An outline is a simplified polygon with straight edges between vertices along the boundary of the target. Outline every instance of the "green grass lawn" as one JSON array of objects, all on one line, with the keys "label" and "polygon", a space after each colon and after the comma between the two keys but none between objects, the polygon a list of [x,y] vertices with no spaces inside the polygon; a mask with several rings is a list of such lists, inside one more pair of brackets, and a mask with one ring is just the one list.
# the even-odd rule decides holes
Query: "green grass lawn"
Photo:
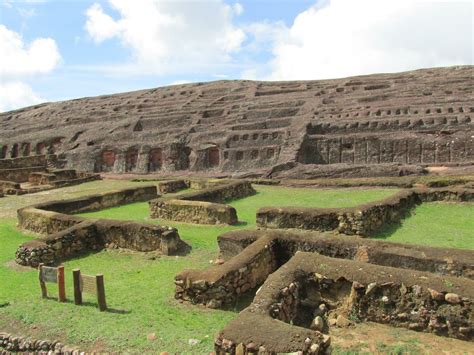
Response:
[{"label": "green grass lawn", "polygon": [[411,216],[401,221],[401,225],[389,226],[380,232],[376,237],[387,241],[404,243],[419,244],[431,246],[457,248],[470,249],[474,249],[474,204],[469,203],[461,204],[437,202],[439,203],[424,203],[418,206],[411,214]]},{"label": "green grass lawn", "polygon": [[[98,217],[144,221],[173,225],[178,228],[181,237],[193,247],[191,253],[185,257],[161,256],[152,261],[151,254],[107,250],[65,262],[68,300],[72,300],[72,269],[79,267],[84,274],[104,273],[107,302],[111,312],[99,312],[91,295],[84,298],[91,303],[77,307],[70,301],[62,305],[54,300],[41,300],[36,270],[15,267],[12,261],[18,245],[32,238],[15,230],[16,219],[4,218],[0,220],[0,330],[18,329],[25,333],[34,333],[38,337],[53,339],[57,338],[86,350],[96,349],[133,352],[156,351],[205,353],[212,350],[214,335],[230,321],[244,305],[237,304],[226,310],[214,310],[180,303],[174,300],[174,276],[186,268],[209,268],[209,260],[214,259],[218,251],[216,237],[226,231],[255,227],[255,212],[261,206],[303,206],[326,207],[351,206],[386,197],[398,191],[391,189],[370,189],[324,190],[284,188],[257,186],[257,195],[230,203],[237,209],[241,224],[237,226],[205,226],[149,220],[148,203],[137,203],[83,215]],[[116,181],[107,189],[107,181],[93,183],[89,188],[92,193],[102,187],[102,191],[118,188]],[[49,199],[67,198],[79,192],[69,189],[67,194],[61,196],[58,190],[50,192]],[[20,206],[26,202],[20,197],[11,197],[10,205]],[[152,333],[156,333],[156,340],[149,341],[146,336]],[[189,339],[198,339],[199,345],[189,345]],[[81,186],[80,192],[87,190],[87,186]],[[50,290],[54,290],[54,285],[49,285]]]}]

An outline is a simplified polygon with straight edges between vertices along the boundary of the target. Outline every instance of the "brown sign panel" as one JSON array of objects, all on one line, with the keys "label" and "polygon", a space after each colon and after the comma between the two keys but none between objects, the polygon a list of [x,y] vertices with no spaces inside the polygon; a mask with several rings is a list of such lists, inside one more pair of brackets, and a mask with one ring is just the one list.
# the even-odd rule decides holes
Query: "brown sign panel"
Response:
[{"label": "brown sign panel", "polygon": [[51,267],[43,266],[41,270],[42,274],[41,272],[42,281],[45,282],[57,283],[58,281],[57,272],[57,268],[53,267]]},{"label": "brown sign panel", "polygon": [[97,293],[96,278],[95,276],[83,275],[81,275],[81,281],[80,286],[81,292],[85,292],[95,294]]}]

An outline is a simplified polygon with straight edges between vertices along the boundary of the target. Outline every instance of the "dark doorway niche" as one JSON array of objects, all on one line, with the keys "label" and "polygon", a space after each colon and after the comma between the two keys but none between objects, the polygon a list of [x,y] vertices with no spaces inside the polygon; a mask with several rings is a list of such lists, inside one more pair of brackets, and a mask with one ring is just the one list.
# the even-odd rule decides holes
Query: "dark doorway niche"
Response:
[{"label": "dark doorway niche", "polygon": [[8,145],[3,145],[3,146],[0,151],[0,159],[6,159],[8,151]]},{"label": "dark doorway niche", "polygon": [[125,157],[125,171],[128,172],[135,170],[137,164],[138,158],[138,150],[134,148],[131,148],[126,152]]},{"label": "dark doorway niche", "polygon": [[31,151],[31,144],[29,143],[23,143],[22,146],[22,155],[25,156],[25,157],[30,155]]},{"label": "dark doorway niche", "polygon": [[36,153],[39,155],[44,155],[45,153],[45,151],[46,147],[44,143],[40,142],[41,143],[37,143],[36,148]]},{"label": "dark doorway niche", "polygon": [[11,158],[16,158],[18,157],[19,149],[18,145],[19,144],[15,143],[12,148],[11,154]]},{"label": "dark doorway niche", "polygon": [[102,152],[101,157],[101,163],[99,171],[103,171],[107,172],[112,171],[116,159],[116,155],[115,151],[110,150],[106,150]]},{"label": "dark doorway niche", "polygon": [[148,171],[152,172],[160,170],[162,168],[163,160],[163,156],[162,149],[160,148],[155,148],[151,150],[150,151],[149,156]]},{"label": "dark doorway niche", "polygon": [[210,168],[218,167],[220,163],[220,152],[218,147],[212,147],[208,149],[208,164]]}]

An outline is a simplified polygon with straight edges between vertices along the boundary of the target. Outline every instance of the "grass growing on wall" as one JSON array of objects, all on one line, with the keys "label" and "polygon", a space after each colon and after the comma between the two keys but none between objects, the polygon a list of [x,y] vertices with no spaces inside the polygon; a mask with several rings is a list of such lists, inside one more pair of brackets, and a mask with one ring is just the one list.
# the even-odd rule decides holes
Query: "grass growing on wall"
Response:
[{"label": "grass growing on wall", "polygon": [[[326,207],[350,206],[384,198],[396,192],[390,189],[352,190],[312,190],[257,186],[257,195],[230,203],[237,209],[241,223],[237,226],[207,226],[178,223],[167,223],[177,227],[182,238],[194,248],[188,256],[157,256],[152,253],[138,253],[105,250],[65,262],[68,303],[61,304],[54,300],[42,300],[36,270],[18,267],[13,261],[15,252],[20,244],[32,238],[18,231],[15,226],[17,221],[12,218],[0,218],[0,330],[6,329],[17,334],[34,334],[37,338],[50,339],[59,338],[65,343],[75,345],[86,350],[132,351],[137,353],[167,351],[172,352],[203,353],[212,351],[214,335],[235,317],[244,304],[233,305],[227,310],[213,310],[181,303],[174,300],[174,276],[186,268],[206,268],[217,255],[217,236],[227,231],[255,227],[255,212],[261,206],[303,206]],[[75,306],[72,301],[72,271],[79,267],[84,274],[104,273],[107,302],[111,312],[99,312],[92,295],[85,295],[85,306]],[[148,203],[137,203],[84,215],[125,220],[149,221]],[[117,181],[107,187],[107,180],[78,187],[81,193],[89,187],[93,192],[119,188]],[[9,201],[0,201],[20,206],[37,197],[28,196],[8,197]],[[66,196],[58,190],[49,192],[49,199],[69,198],[78,192],[69,188]],[[56,297],[56,291],[52,283],[48,287]],[[198,345],[189,345],[190,339],[197,339]],[[153,340],[146,339],[152,332],[157,337]],[[152,220],[155,224],[164,222]]]}]

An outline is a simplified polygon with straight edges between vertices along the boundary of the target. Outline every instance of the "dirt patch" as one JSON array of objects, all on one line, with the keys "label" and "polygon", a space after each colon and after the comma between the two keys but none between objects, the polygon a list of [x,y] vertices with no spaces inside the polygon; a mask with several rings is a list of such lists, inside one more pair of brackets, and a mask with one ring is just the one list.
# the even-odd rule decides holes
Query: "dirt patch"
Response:
[{"label": "dirt patch", "polygon": [[465,341],[437,336],[432,334],[425,333],[421,333],[400,328],[393,328],[387,325],[370,322],[359,323],[352,327],[348,328],[339,328],[335,327],[331,328],[329,334],[331,335],[334,354],[346,351],[375,354],[386,354],[397,349],[405,353],[415,353],[426,354],[431,353],[454,354],[468,354],[472,352],[472,343]]},{"label": "dirt patch", "polygon": [[13,260],[7,261],[4,265],[8,268],[18,272],[31,272],[31,267],[27,266],[20,265]]}]

